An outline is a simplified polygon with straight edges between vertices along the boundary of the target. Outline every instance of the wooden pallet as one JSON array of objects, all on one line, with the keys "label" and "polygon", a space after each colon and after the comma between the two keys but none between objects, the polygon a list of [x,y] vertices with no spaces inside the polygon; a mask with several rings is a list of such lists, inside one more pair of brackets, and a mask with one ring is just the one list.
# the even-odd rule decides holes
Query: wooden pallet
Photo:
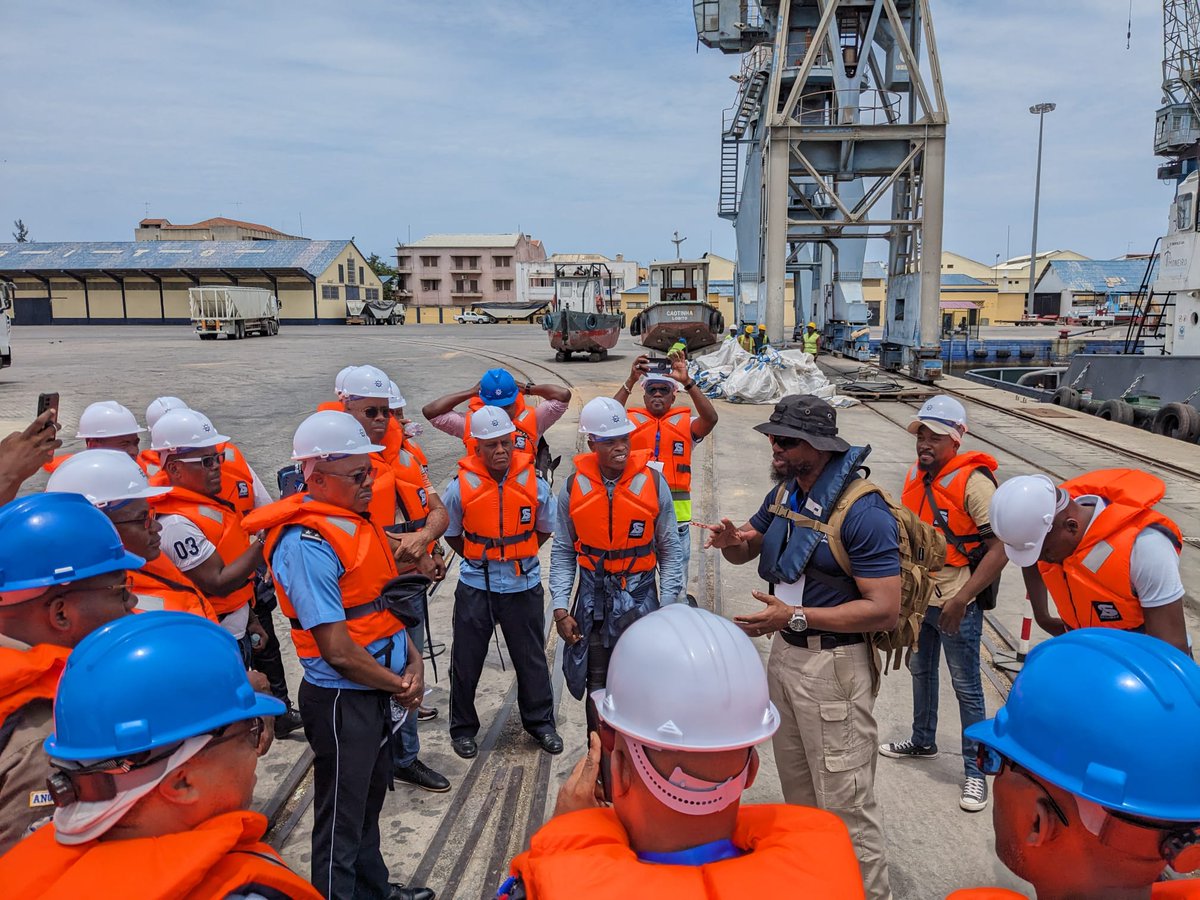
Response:
[{"label": "wooden pallet", "polygon": [[858,390],[838,386],[838,393],[845,396],[868,402],[887,401],[922,401],[934,395],[934,391],[919,389],[904,389],[896,391],[878,391]]}]

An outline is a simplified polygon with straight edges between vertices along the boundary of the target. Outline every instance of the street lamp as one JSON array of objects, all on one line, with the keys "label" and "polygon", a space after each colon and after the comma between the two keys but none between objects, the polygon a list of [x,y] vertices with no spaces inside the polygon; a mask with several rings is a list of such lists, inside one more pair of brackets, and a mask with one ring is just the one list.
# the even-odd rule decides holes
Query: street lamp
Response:
[{"label": "street lamp", "polygon": [[1056,109],[1056,104],[1047,102],[1034,105],[1029,108],[1030,113],[1039,116],[1039,127],[1037,160],[1035,180],[1035,193],[1033,213],[1032,240],[1028,294],[1027,299],[1026,316],[1034,316],[1034,299],[1038,218],[1040,199],[1040,187],[1043,135],[1044,131],[1044,115]]}]

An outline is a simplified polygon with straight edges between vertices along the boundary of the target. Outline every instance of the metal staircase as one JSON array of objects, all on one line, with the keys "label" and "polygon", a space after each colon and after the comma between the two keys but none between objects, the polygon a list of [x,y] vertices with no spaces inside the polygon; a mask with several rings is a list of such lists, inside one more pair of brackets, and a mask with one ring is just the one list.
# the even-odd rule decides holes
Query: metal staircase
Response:
[{"label": "metal staircase", "polygon": [[743,67],[742,86],[735,106],[723,111],[718,216],[730,220],[737,218],[740,194],[739,185],[741,162],[740,145],[761,106],[761,100],[769,80],[769,69],[762,67],[762,53],[751,53],[746,61],[752,64]]},{"label": "metal staircase", "polygon": [[1161,240],[1161,236],[1156,242],[1149,257],[1145,271],[1135,299],[1125,338],[1123,354],[1136,354],[1140,345],[1145,355],[1166,355],[1166,331],[1172,321],[1168,313],[1175,308],[1175,292],[1154,292],[1151,287],[1155,263],[1158,257],[1158,250]]}]

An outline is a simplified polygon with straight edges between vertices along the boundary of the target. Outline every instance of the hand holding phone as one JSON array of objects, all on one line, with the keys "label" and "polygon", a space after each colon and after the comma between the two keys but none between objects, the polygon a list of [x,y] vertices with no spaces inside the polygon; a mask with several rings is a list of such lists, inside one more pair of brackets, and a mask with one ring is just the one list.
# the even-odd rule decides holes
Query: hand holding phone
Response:
[{"label": "hand holding phone", "polygon": [[648,372],[656,374],[669,375],[672,370],[672,363],[670,359],[665,357],[652,357],[648,359]]},{"label": "hand holding phone", "polygon": [[52,415],[50,421],[46,427],[53,426],[56,430],[58,426],[59,392],[57,392],[39,394],[36,417],[40,417],[48,411],[52,411]]}]

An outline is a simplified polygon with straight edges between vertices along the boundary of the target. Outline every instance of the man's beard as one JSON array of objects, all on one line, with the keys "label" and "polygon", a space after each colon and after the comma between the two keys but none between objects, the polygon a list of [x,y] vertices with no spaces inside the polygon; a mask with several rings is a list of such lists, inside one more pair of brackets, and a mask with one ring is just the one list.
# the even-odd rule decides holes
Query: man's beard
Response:
[{"label": "man's beard", "polygon": [[813,469],[813,465],[807,461],[796,465],[787,465],[782,471],[778,469],[772,464],[769,468],[769,472],[772,482],[779,486],[790,482],[795,479],[806,476],[811,473]]}]

